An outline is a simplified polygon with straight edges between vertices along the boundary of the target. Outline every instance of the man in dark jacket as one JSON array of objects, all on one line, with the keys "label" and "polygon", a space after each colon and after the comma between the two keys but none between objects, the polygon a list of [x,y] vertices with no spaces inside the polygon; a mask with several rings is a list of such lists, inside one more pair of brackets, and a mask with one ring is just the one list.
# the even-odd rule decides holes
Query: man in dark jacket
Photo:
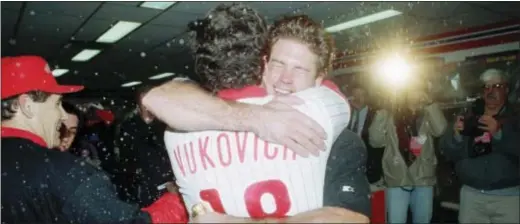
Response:
[{"label": "man in dark jacket", "polygon": [[369,136],[368,129],[372,123],[373,119],[374,119],[376,110],[367,104],[367,92],[362,86],[355,86],[352,91],[352,99],[350,102],[352,106],[352,116],[348,128],[359,135],[362,139],[366,146],[367,152],[367,164],[366,166],[367,170],[366,174],[369,182],[375,187],[377,187],[382,184],[382,160],[384,148],[374,148],[369,143]]},{"label": "man in dark jacket", "polygon": [[513,111],[506,105],[508,88],[507,78],[502,71],[490,69],[482,73],[481,80],[484,84],[483,89],[483,101],[478,101],[473,109],[467,115],[458,117],[452,129],[448,128],[440,143],[440,148],[447,159],[454,161],[457,174],[462,185],[460,196],[459,223],[519,223],[520,186],[519,163],[520,152],[519,148],[520,142],[520,131],[518,114]]},{"label": "man in dark jacket", "polygon": [[113,187],[106,175],[81,159],[70,154],[49,149],[60,146],[59,129],[66,118],[66,114],[61,104],[61,94],[80,91],[83,86],[64,86],[57,84],[46,61],[37,56],[2,57],[1,109],[2,113],[2,151],[1,164],[2,176],[1,205],[2,223],[128,223],[173,222],[186,220],[183,206],[177,195],[170,194],[162,198],[149,207],[141,209],[136,205],[124,203],[117,198]]},{"label": "man in dark jacket", "polygon": [[136,110],[132,112],[130,116],[123,120],[116,134],[115,142],[120,151],[120,164],[122,171],[119,175],[125,178],[118,178],[123,180],[128,183],[124,185],[128,192],[121,192],[126,193],[128,198],[142,206],[148,206],[156,200],[168,190],[165,187],[167,182],[174,182],[173,173],[169,157],[165,147],[163,137],[166,125],[154,117],[141,103],[142,96],[152,87],[143,87],[137,91],[136,102],[137,100],[137,106]]}]

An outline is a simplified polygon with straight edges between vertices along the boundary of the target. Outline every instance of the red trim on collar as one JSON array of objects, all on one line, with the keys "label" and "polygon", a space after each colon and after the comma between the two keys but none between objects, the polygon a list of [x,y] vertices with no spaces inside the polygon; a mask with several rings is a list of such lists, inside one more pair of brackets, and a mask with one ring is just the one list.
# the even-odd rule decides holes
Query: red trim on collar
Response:
[{"label": "red trim on collar", "polygon": [[3,127],[1,129],[1,136],[2,138],[6,137],[10,137],[21,138],[29,140],[41,146],[46,148],[48,147],[46,142],[45,142],[43,138],[35,134],[25,130],[15,128]]},{"label": "red trim on collar", "polygon": [[322,82],[322,86],[325,86],[336,92],[341,93],[341,92],[338,86],[333,82],[329,80],[323,80]]},{"label": "red trim on collar", "polygon": [[262,97],[267,95],[267,93],[265,89],[258,86],[249,86],[239,89],[225,89],[218,92],[218,97],[219,97],[226,100],[237,100],[243,98]]},{"label": "red trim on collar", "polygon": [[[218,92],[218,97],[219,97],[226,100],[236,100],[244,98],[261,97],[266,96],[267,94],[266,90],[264,88],[257,86],[249,86],[239,89],[225,89]],[[322,86],[325,86],[336,92],[345,98],[343,94],[340,90],[338,86],[336,84],[329,80],[325,80],[322,82]]]}]

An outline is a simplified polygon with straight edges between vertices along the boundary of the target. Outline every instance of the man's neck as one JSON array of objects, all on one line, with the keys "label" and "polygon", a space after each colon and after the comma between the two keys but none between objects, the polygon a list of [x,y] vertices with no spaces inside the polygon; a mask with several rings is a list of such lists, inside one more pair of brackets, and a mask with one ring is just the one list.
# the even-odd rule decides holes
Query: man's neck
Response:
[{"label": "man's neck", "polygon": [[25,122],[17,120],[14,118],[11,119],[7,121],[3,121],[1,122],[1,126],[4,128],[10,128],[17,129],[29,132],[39,136],[42,137],[42,136],[31,127],[32,126],[27,123],[29,122]]},{"label": "man's neck", "polygon": [[1,124],[1,126],[7,128],[11,128],[18,129],[26,131],[33,133],[35,133],[29,125],[28,124],[27,126],[25,122],[19,122],[13,118],[11,119],[6,121],[2,121]]},{"label": "man's neck", "polygon": [[31,133],[32,134],[38,138],[31,137],[27,137],[31,140],[40,145],[45,147],[49,147],[49,143],[44,138],[44,137],[33,128],[28,121],[18,120],[17,120],[13,118],[13,119],[6,121],[2,121],[1,125],[3,129],[4,128],[10,128],[19,130]]}]

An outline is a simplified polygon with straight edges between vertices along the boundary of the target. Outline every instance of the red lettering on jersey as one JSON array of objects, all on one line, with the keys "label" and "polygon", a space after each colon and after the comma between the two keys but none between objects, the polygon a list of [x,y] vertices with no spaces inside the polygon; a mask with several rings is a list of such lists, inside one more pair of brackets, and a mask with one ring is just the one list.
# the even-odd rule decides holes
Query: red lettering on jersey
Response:
[{"label": "red lettering on jersey", "polygon": [[209,203],[214,211],[220,213],[225,213],[225,211],[222,203],[221,198],[217,190],[215,189],[208,189],[206,190],[201,190],[199,194],[201,199]]},{"label": "red lettering on jersey", "polygon": [[292,154],[292,158],[293,156],[292,160],[296,160],[296,153],[294,151],[290,150],[289,150],[287,146],[284,146],[283,155],[283,160],[287,160],[288,158],[288,152],[291,152]]},{"label": "red lettering on jersey", "polygon": [[[275,159],[276,155],[277,157],[278,151],[278,147],[269,147],[269,143],[267,141],[263,141],[265,142],[264,149],[264,154],[267,159]],[[269,151],[271,151],[270,148],[273,148],[273,153],[270,155]]]},{"label": "red lettering on jersey", "polygon": [[245,158],[245,151],[247,142],[248,132],[244,133],[242,141],[242,144],[240,144],[240,141],[239,132],[235,132],[235,133],[237,148],[239,159],[240,162],[243,163]]},{"label": "red lettering on jersey", "polygon": [[254,155],[254,160],[255,162],[258,161],[258,146],[259,138],[256,134],[254,137],[254,152],[253,157]]},{"label": "red lettering on jersey", "polygon": [[[190,142],[190,150],[191,156],[190,155],[189,157],[187,146],[188,145],[184,144],[184,149],[187,162],[190,173],[194,174],[197,170],[196,164],[195,161],[194,151],[193,142]],[[191,157],[191,163],[190,161],[190,157]],[[193,169],[192,167],[193,164]]]},{"label": "red lettering on jersey", "polygon": [[[217,138],[217,145],[219,154],[219,158],[221,163],[223,167],[226,167],[230,165],[231,163],[231,149],[229,137],[226,133],[221,133]],[[224,161],[223,154],[223,148],[227,148],[227,161]],[[222,146],[222,144],[223,143],[226,145]],[[223,142],[224,140],[225,142],[225,143]]]},{"label": "red lettering on jersey", "polygon": [[180,153],[180,149],[178,145],[174,151],[174,155],[176,160],[176,163],[179,168],[180,169],[183,176],[186,176],[183,164]]},{"label": "red lettering on jersey", "polygon": [[215,168],[215,164],[214,163],[209,156],[207,152],[209,137],[206,136],[204,140],[204,143],[202,143],[202,139],[200,138],[198,139],[199,153],[201,158],[202,164],[205,170],[207,170],[206,160],[211,166],[211,167]]},{"label": "red lettering on jersey", "polygon": [[[288,190],[284,183],[279,180],[267,180],[250,185],[246,190],[244,196],[246,206],[249,214],[251,218],[276,218],[285,217],[289,211],[291,206],[291,202],[289,196]],[[261,197],[267,193],[272,195],[275,201],[276,206],[276,210],[271,213],[266,213],[263,209],[261,203]]]},{"label": "red lettering on jersey", "polygon": [[[263,218],[285,218],[291,207],[291,203],[287,186],[280,180],[267,180],[254,183],[247,187],[244,193],[244,201],[247,210],[250,217],[258,219]],[[215,212],[226,214],[219,193],[216,189],[201,190],[199,194],[201,199],[209,203]],[[275,201],[276,209],[273,213],[265,213],[261,204],[261,199],[263,195],[268,193],[272,195]]]}]

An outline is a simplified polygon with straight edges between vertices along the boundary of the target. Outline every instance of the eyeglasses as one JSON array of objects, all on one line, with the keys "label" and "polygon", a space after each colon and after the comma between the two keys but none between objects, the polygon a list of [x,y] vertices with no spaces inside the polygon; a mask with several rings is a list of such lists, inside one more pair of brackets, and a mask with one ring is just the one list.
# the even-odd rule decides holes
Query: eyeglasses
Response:
[{"label": "eyeglasses", "polygon": [[481,87],[486,90],[495,89],[504,89],[506,86],[506,84],[501,83],[497,84],[486,84]]}]

